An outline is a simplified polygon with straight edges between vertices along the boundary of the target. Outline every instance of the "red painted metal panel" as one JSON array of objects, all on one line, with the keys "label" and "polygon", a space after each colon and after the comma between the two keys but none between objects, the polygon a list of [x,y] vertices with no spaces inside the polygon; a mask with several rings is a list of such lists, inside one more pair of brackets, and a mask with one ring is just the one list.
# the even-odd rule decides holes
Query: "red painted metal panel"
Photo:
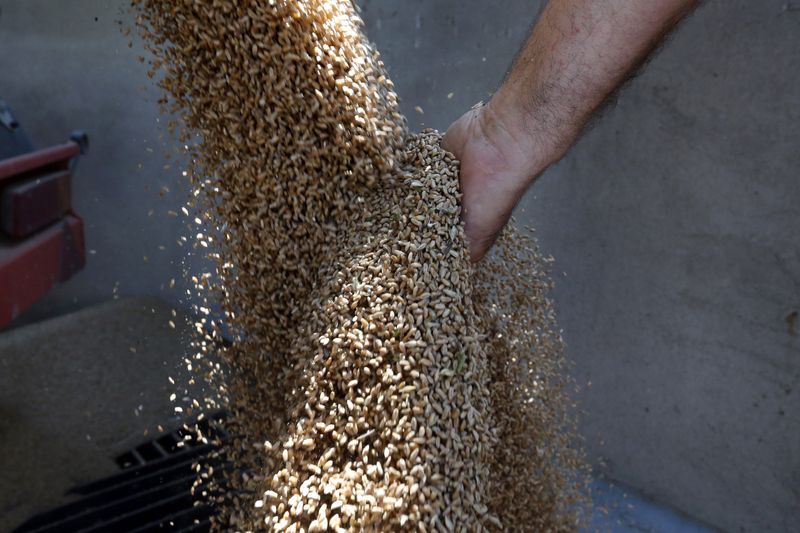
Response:
[{"label": "red painted metal panel", "polygon": [[0,240],[0,329],[6,325],[48,291],[57,282],[67,280],[85,265],[83,221],[75,215],[68,215],[61,221],[22,241]]},{"label": "red painted metal panel", "polygon": [[51,166],[62,169],[66,169],[71,159],[79,155],[81,151],[81,149],[77,142],[69,141],[69,142],[29,153],[6,159],[0,161],[0,184],[6,181],[17,177],[28,172]]},{"label": "red painted metal panel", "polygon": [[4,188],[0,185],[0,229],[4,234],[13,238],[23,238],[54,222],[68,213],[71,208],[71,177],[68,171],[64,170],[13,182]]}]

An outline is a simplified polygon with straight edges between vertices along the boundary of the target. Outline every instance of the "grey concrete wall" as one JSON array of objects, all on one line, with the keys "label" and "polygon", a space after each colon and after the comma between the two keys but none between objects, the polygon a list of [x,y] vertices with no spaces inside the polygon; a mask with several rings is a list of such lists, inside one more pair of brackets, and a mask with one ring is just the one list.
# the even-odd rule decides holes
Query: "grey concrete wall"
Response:
[{"label": "grey concrete wall", "polygon": [[[517,216],[537,227],[543,248],[557,258],[559,316],[582,390],[583,428],[592,461],[608,475],[725,531],[800,531],[800,324],[793,319],[800,307],[800,5],[784,0],[706,2],[559,165],[547,172],[524,200]],[[161,285],[177,275],[181,250],[172,245],[181,228],[165,211],[180,204],[175,168],[165,170],[154,93],[115,23],[125,1],[0,0],[0,94],[12,104],[33,137],[43,143],[60,141],[72,127],[85,127],[93,136],[93,150],[82,166],[75,189],[77,207],[87,219],[89,247],[97,250],[85,272],[41,303],[35,312],[43,314],[109,297],[117,280],[120,294],[162,294]],[[539,3],[513,0],[503,2],[396,0],[362,0],[368,33],[382,51],[412,125],[442,128],[496,87],[538,9]],[[162,184],[172,190],[164,199],[158,195]]]},{"label": "grey concrete wall", "polygon": [[[800,10],[786,1],[708,1],[678,32],[563,161],[544,175],[525,199],[517,216],[537,227],[543,247],[557,259],[559,316],[579,380],[587,384],[580,398],[586,412],[583,427],[592,460],[615,478],[640,488],[660,500],[727,531],[800,531],[800,339],[789,323],[800,303]],[[536,2],[429,2],[421,1],[364,2],[368,32],[382,51],[413,124],[444,128],[471,104],[488,97],[500,80],[539,7]],[[425,115],[412,111],[419,104]]]}]

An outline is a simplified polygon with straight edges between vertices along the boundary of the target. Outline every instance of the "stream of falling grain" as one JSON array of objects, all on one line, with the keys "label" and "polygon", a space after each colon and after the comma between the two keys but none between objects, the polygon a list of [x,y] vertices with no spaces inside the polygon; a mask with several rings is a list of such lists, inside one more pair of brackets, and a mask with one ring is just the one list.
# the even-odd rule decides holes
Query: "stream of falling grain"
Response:
[{"label": "stream of falling grain", "polygon": [[[197,240],[216,264],[216,272],[194,278],[204,314],[197,326],[195,369],[217,394],[194,408],[225,408],[230,414],[226,427],[232,435],[222,454],[231,467],[222,486],[198,483],[198,493],[215,501],[217,530],[346,531],[573,531],[584,517],[586,472],[569,413],[562,343],[549,299],[548,260],[539,255],[532,237],[507,229],[485,262],[471,265],[460,215],[458,161],[442,149],[437,132],[409,133],[378,54],[361,33],[361,22],[352,3],[344,0],[196,0],[190,1],[134,0],[139,25],[153,55],[154,73],[167,94],[190,158],[194,202],[206,227]],[[224,327],[234,341],[222,350],[215,341]],[[207,309],[216,303],[225,313],[220,324]]]}]

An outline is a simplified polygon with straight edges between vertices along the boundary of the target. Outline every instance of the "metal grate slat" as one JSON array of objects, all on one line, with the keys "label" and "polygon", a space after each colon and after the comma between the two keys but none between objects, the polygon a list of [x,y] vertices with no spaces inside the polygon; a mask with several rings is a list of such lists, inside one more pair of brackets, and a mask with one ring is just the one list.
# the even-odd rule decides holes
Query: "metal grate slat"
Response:
[{"label": "metal grate slat", "polygon": [[[198,463],[214,466],[216,481],[221,481],[222,474],[230,469],[214,453],[219,439],[228,436],[217,424],[224,415],[217,414],[199,423],[203,435],[209,439],[208,443],[198,441],[185,426],[140,444],[117,458],[117,463],[123,467],[120,473],[71,489],[70,494],[81,496],[78,500],[34,517],[14,531],[14,533],[91,533],[108,532],[133,533],[169,531],[200,533],[209,531],[212,509],[207,503],[196,501],[190,490],[198,477],[195,468]],[[125,467],[131,461],[134,465]]]}]

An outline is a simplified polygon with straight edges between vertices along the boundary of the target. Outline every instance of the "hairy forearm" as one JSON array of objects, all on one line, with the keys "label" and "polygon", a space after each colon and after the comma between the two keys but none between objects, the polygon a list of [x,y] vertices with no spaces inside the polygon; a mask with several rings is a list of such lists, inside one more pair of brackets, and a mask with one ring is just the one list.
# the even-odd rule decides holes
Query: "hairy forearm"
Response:
[{"label": "hairy forearm", "polygon": [[696,5],[697,0],[550,0],[546,6],[502,85],[489,104],[488,109],[505,128],[529,136],[540,168],[532,168],[531,173],[542,169],[559,159],[574,141],[598,107],[631,75],[676,23]]}]

